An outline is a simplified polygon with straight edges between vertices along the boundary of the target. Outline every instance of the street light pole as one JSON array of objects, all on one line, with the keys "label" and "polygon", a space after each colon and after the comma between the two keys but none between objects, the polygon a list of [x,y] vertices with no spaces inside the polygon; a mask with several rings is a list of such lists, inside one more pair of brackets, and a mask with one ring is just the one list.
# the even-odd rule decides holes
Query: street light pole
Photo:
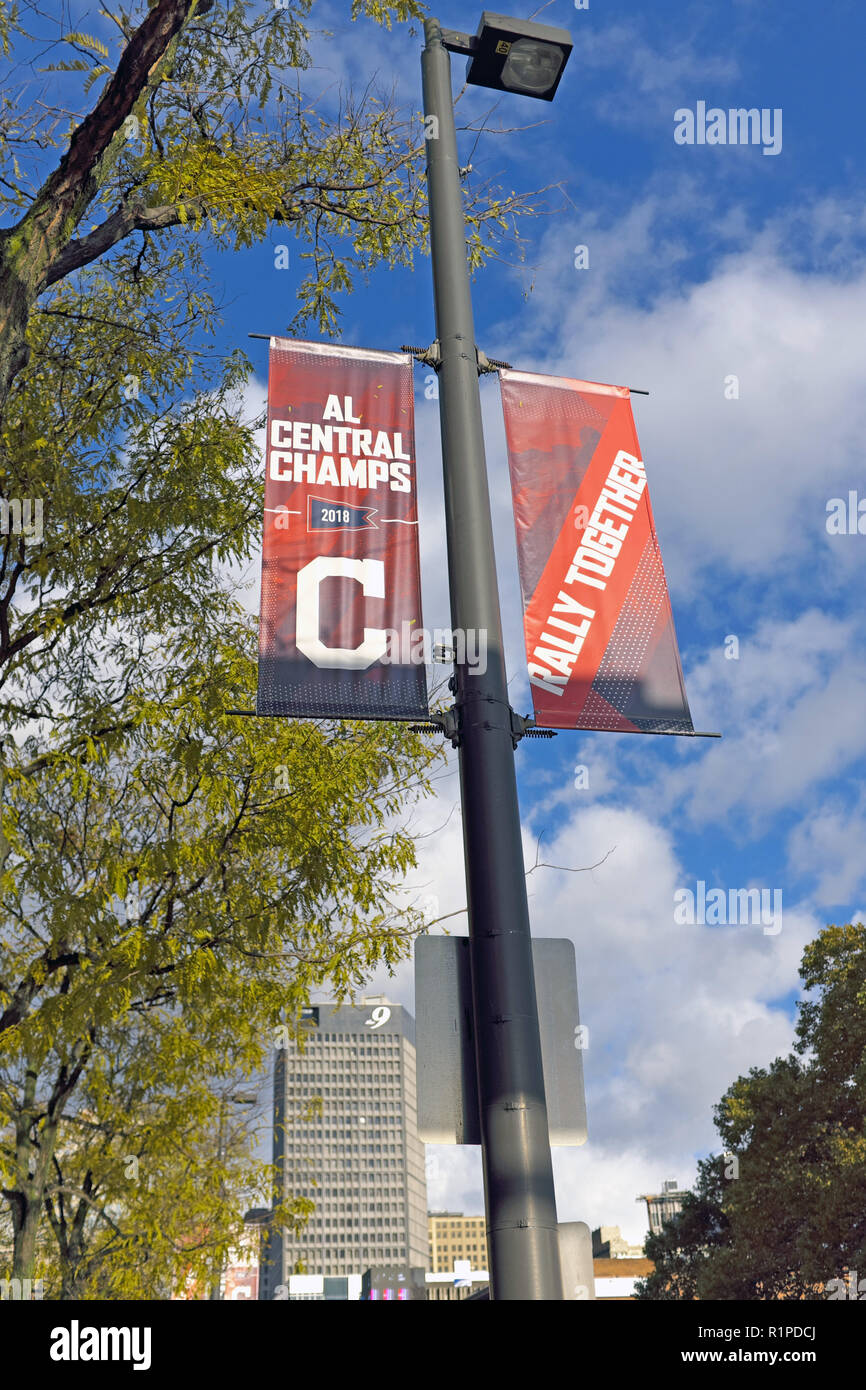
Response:
[{"label": "street light pole", "polygon": [[556,1213],[514,760],[512,714],[508,696],[483,435],[477,363],[449,59],[438,20],[426,20],[422,65],[430,226],[439,364],[440,409],[452,628],[487,632],[487,666],[484,674],[456,665],[456,697],[476,1056],[492,1298],[499,1300],[558,1300],[563,1298]]}]

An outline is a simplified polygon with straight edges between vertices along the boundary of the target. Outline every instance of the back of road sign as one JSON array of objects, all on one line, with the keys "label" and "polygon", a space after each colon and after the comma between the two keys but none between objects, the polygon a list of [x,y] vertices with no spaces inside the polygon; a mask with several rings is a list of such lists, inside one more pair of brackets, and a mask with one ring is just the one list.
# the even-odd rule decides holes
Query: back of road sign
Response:
[{"label": "back of road sign", "polygon": [[[593,1267],[591,1232],[587,1224],[582,1222],[559,1223],[558,1230],[564,1301],[594,1301],[596,1297]],[[490,1300],[489,1285],[477,1292],[467,1296],[466,1301]]]},{"label": "back of road sign", "polygon": [[560,1222],[559,1227],[559,1240],[563,1287],[563,1300],[568,1301],[596,1300],[594,1279],[591,1231],[585,1222]]},{"label": "back of road sign", "polygon": [[[445,1144],[481,1144],[476,1081],[468,937],[422,936],[415,943],[416,1044],[419,1134],[423,1142]],[[586,1112],[582,1060],[583,1031],[580,1027],[574,946],[570,940],[545,938],[532,941],[550,1143],[559,1146],[579,1146],[586,1141]]]}]

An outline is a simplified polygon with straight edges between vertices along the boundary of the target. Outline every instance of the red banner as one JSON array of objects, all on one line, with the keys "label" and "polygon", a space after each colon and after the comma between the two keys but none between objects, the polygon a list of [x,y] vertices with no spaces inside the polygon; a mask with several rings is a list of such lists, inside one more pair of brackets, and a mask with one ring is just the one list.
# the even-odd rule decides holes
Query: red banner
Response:
[{"label": "red banner", "polygon": [[410,640],[422,628],[415,472],[412,358],[407,355],[272,338],[270,344],[266,472],[257,713],[334,717],[426,717],[428,708],[423,648]]},{"label": "red banner", "polygon": [[504,370],[500,374],[515,517],[528,664],[536,721],[551,728],[693,734],[669,597],[627,388]]}]

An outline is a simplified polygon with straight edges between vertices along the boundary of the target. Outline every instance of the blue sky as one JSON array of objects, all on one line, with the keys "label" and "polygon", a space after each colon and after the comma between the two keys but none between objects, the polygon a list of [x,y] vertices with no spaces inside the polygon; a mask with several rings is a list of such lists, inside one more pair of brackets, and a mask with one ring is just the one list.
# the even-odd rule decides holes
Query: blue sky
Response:
[{"label": "blue sky", "polygon": [[[542,833],[545,861],[574,868],[607,862],[583,874],[541,869],[529,878],[534,933],[575,940],[586,1051],[589,1143],[555,1155],[560,1218],[616,1225],[640,1240],[646,1221],[634,1198],[670,1176],[689,1183],[697,1157],[713,1148],[712,1107],[736,1076],[790,1049],[799,955],[824,922],[862,919],[866,907],[863,581],[866,535],[828,535],[827,502],[855,490],[865,500],[866,244],[861,90],[866,18],[852,0],[824,7],[803,3],[654,4],[592,0],[587,11],[556,0],[536,17],[569,28],[576,46],[553,105],[502,95],[491,119],[512,132],[480,139],[471,158],[478,175],[520,190],[549,184],[549,215],[523,225],[525,260],[496,262],[476,277],[475,310],[479,346],[521,368],[647,388],[634,404],[696,728],[723,731],[721,743],[593,733],[525,743],[517,755],[528,862]],[[304,89],[332,101],[339,83],[365,83],[373,71],[409,108],[420,109],[419,36],[346,21],[347,5],[324,4],[312,15],[333,37],[316,37]],[[285,333],[301,272],[294,241],[289,270],[275,270],[273,239],[242,253],[208,253],[226,300],[223,346],[246,345],[247,332]],[[378,272],[345,301],[342,335],[346,342],[388,349],[434,337],[429,262],[421,257],[414,271]],[[514,704],[530,710],[498,386],[487,379],[483,395],[503,613]],[[438,421],[418,371],[416,401],[425,623],[448,626]],[[452,760],[414,823],[427,833],[412,891],[435,897],[443,914],[464,905],[456,769]],[[724,888],[765,887],[783,892],[783,930],[770,936],[756,926],[687,926],[673,920],[673,894],[699,880]],[[782,108],[782,149],[675,144],[673,112],[701,101],[709,107]],[[430,1205],[482,1210],[478,1151],[431,1149]],[[370,982],[412,1007],[411,967]],[[496,95],[469,88],[457,109],[472,123],[497,103]],[[437,11],[446,26],[475,29],[476,12],[445,3]],[[248,345],[259,370],[249,406],[265,395],[266,343]],[[589,246],[589,269],[574,269],[574,246]],[[589,788],[573,785],[578,763],[588,768]],[[739,398],[725,399],[725,381],[737,376]],[[738,660],[724,655],[729,636],[739,639]],[[476,136],[461,137],[466,159]]]},{"label": "blue sky", "polygon": [[[523,745],[517,757],[529,864],[541,833],[547,861],[576,868],[610,858],[586,875],[540,870],[529,878],[534,932],[575,939],[583,1020],[587,1023],[588,1144],[555,1154],[560,1217],[617,1224],[638,1240],[646,1221],[634,1198],[668,1177],[691,1181],[696,1157],[713,1147],[712,1107],[736,1076],[790,1049],[801,949],[823,924],[864,915],[863,628],[858,593],[866,536],[827,534],[827,500],[866,488],[860,443],[864,358],[863,183],[853,69],[866,27],[854,7],[596,4],[585,11],[554,2],[538,18],[570,28],[576,46],[554,105],[503,96],[492,119],[507,127],[544,121],[534,128],[481,141],[472,158],[476,169],[518,189],[562,182],[548,200],[559,209],[523,230],[529,241],[524,265],[495,264],[476,278],[475,307],[479,345],[521,367],[645,387],[651,394],[634,401],[696,727],[724,732],[721,743],[578,733]],[[345,340],[389,348],[433,337],[429,268],[421,261],[415,274],[379,274],[346,305]],[[515,705],[529,709],[502,425],[496,384],[484,382],[484,402],[502,598]],[[673,893],[700,880],[725,889],[758,886],[783,892],[782,931],[770,936],[756,926],[680,926],[673,921]],[[702,102],[714,107],[782,108],[782,150],[766,156],[758,146],[682,146],[673,142],[674,111]],[[418,375],[418,429],[426,624],[445,619],[437,420]],[[417,104],[417,40],[395,34],[366,47],[340,26],[316,60],[352,78],[391,53],[398,92]],[[462,905],[459,823],[455,814],[423,855],[418,883],[447,913]],[[432,1149],[431,1203],[481,1210],[478,1152]],[[236,314],[237,329],[281,330],[269,273]],[[421,821],[431,830],[458,799],[453,774]],[[470,89],[459,105],[471,120],[493,104],[488,94]],[[388,985],[393,997],[412,1004],[409,968]],[[442,23],[470,28],[465,8],[441,6]],[[573,247],[589,246],[590,269],[574,269]],[[588,767],[589,789],[574,788],[575,764]],[[728,376],[738,376],[739,399],[724,398]],[[724,656],[727,636],[739,639],[739,659]]]}]

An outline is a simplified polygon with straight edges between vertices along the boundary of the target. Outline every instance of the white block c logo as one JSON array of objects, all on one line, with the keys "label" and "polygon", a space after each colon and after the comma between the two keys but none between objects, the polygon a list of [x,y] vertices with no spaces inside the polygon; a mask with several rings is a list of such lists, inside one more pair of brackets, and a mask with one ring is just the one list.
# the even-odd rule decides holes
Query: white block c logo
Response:
[{"label": "white block c logo", "polygon": [[319,587],[325,579],[333,577],[354,579],[361,584],[364,595],[369,598],[385,598],[385,565],[381,560],[318,556],[300,570],[297,577],[296,646],[315,666],[326,669],[365,669],[387,653],[387,635],[384,629],[364,628],[364,641],[356,648],[327,647],[320,639]]}]

